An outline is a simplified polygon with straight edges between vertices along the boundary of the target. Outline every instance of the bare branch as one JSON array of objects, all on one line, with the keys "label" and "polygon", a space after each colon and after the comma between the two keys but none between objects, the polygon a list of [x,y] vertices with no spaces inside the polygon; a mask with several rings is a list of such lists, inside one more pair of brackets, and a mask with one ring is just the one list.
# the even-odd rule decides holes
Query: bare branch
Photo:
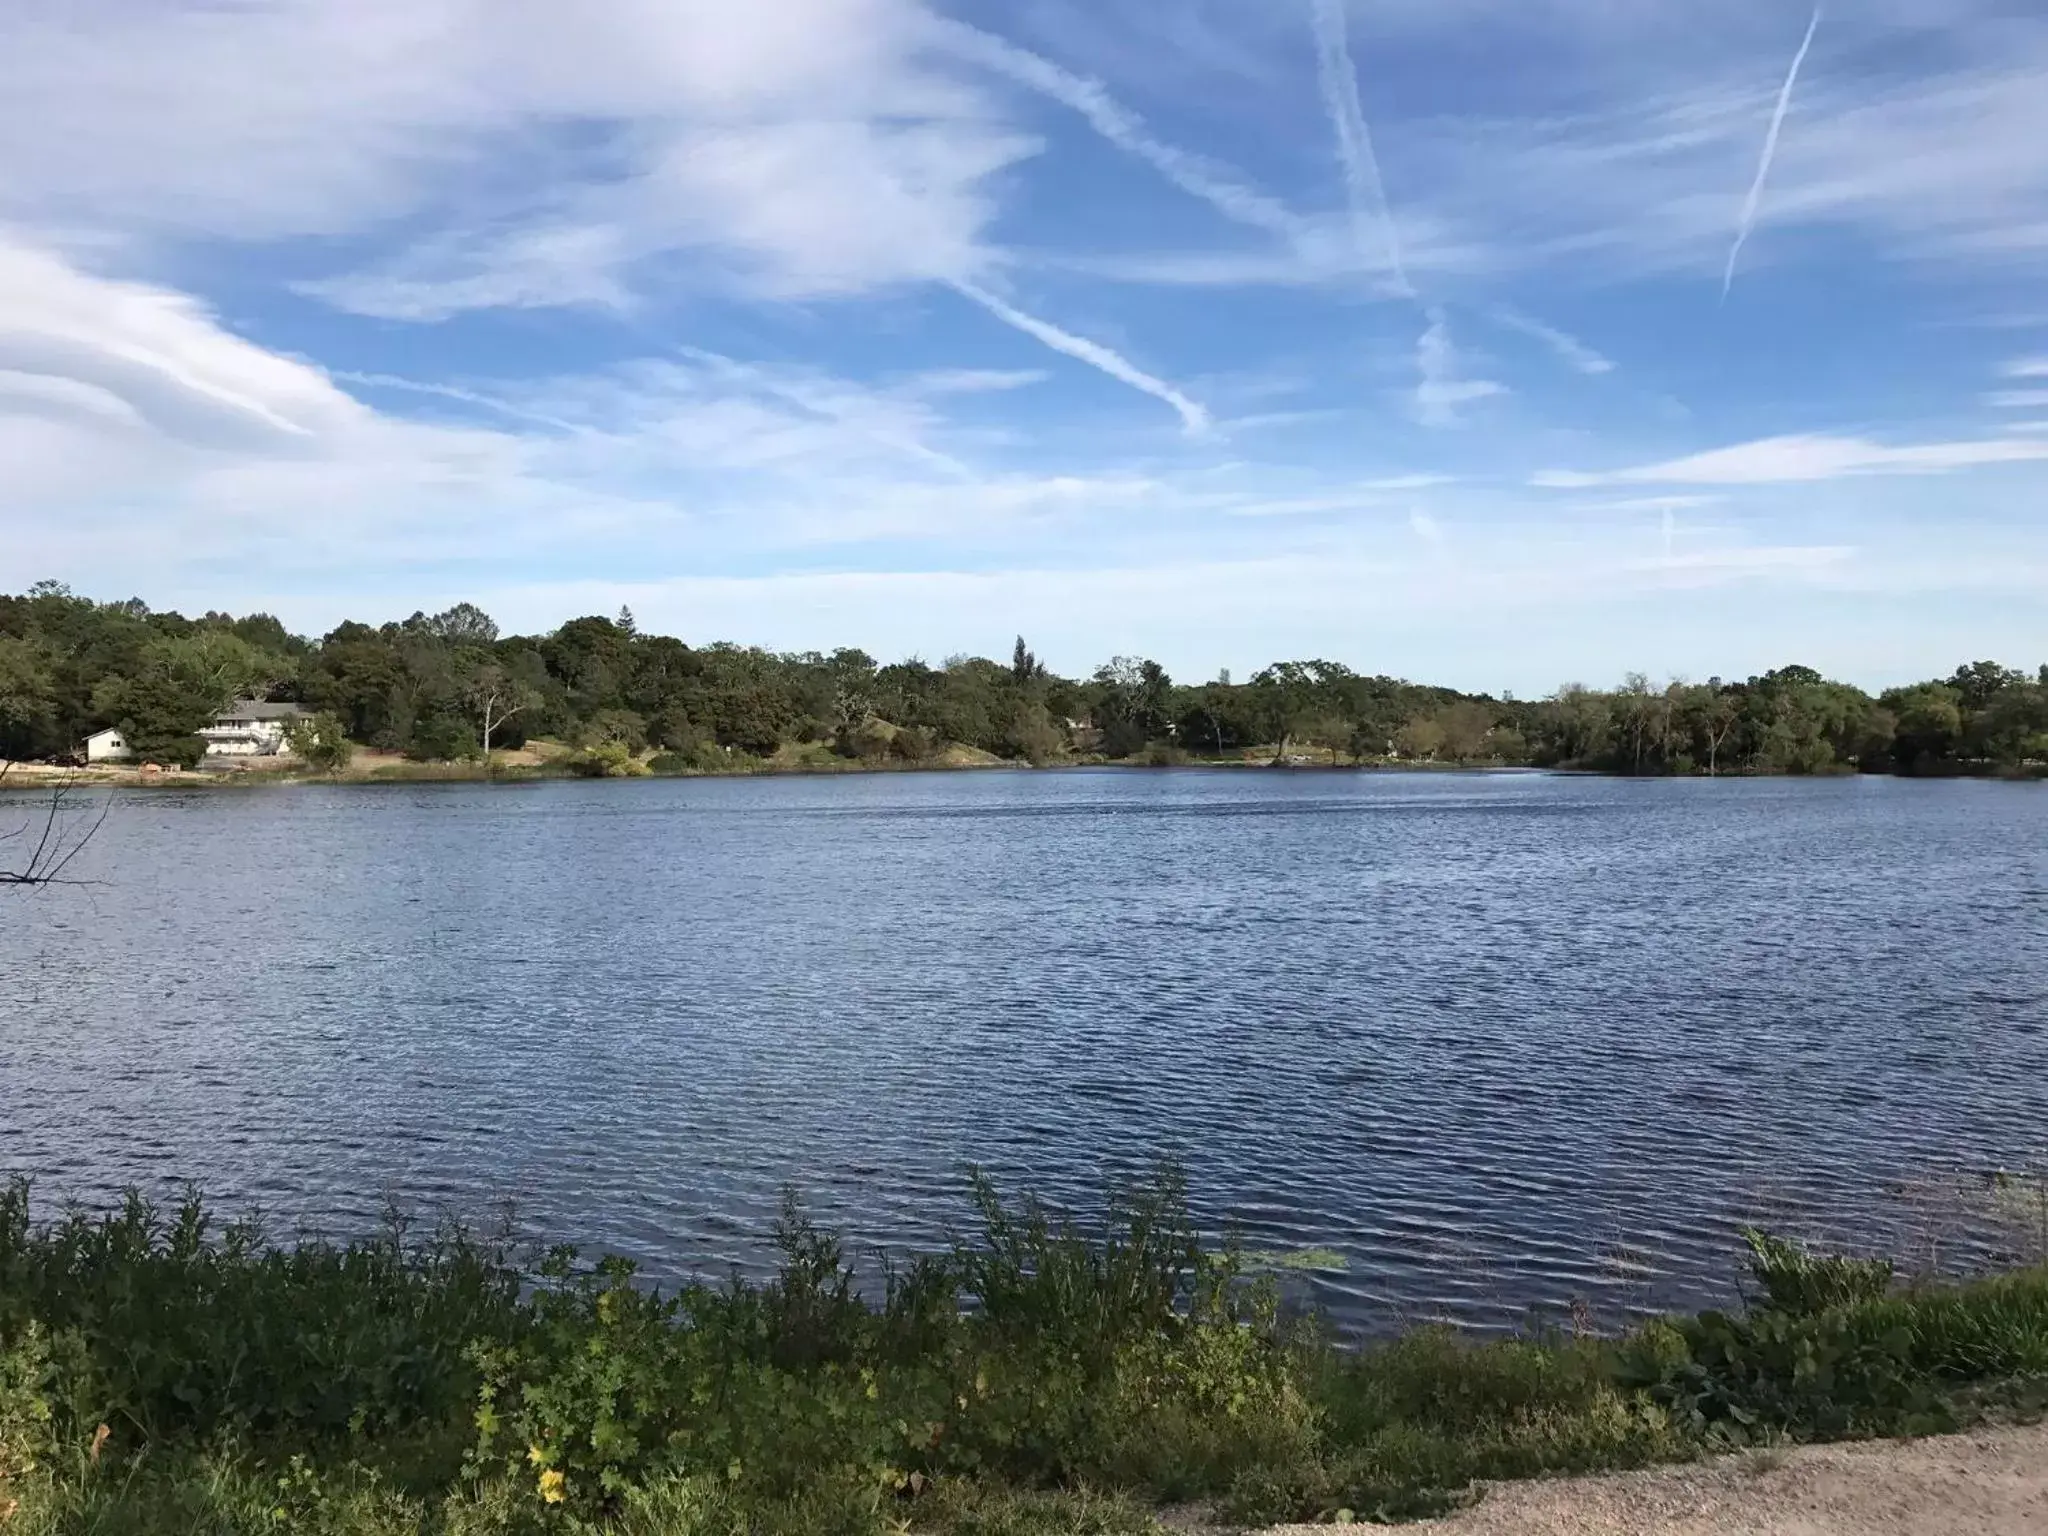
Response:
[{"label": "bare branch", "polygon": [[[32,818],[10,831],[0,834],[0,841],[16,840],[35,830],[36,839],[24,863],[13,869],[0,869],[0,887],[39,887],[55,885],[90,885],[99,883],[66,878],[65,871],[95,838],[111,811],[115,799],[110,793],[83,827],[74,823],[72,808],[78,783],[67,778],[52,787],[39,829]],[[0,763],[0,781],[4,779],[11,764]]]}]

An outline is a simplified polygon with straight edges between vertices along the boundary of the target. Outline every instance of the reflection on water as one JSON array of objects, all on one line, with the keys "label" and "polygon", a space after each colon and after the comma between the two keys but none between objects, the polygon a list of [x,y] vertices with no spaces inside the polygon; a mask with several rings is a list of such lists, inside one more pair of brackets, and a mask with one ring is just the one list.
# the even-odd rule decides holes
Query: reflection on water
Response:
[{"label": "reflection on water", "polygon": [[962,1163],[1076,1202],[1165,1154],[1183,1161],[1204,1219],[1233,1222],[1255,1248],[1335,1248],[1349,1268],[1314,1280],[1318,1299],[1351,1324],[1438,1313],[1479,1320],[1587,1296],[1598,1308],[1702,1300],[1726,1284],[1732,1225],[1758,1209],[1867,1230],[1897,1214],[1884,1186],[1935,1168],[2017,1162],[2048,1137],[2048,791],[2027,785],[1879,781],[1638,783],[1540,776],[1363,776],[1242,772],[895,775],[850,779],[282,789],[129,795],[88,856],[102,888],[9,897],[0,909],[0,1168],[31,1172],[53,1199],[195,1176],[223,1203],[347,1230],[369,1220],[387,1194],[476,1216],[510,1196],[533,1228],[639,1255],[658,1276],[757,1264],[778,1186],[791,1179],[861,1247],[935,1241],[964,1216]]}]

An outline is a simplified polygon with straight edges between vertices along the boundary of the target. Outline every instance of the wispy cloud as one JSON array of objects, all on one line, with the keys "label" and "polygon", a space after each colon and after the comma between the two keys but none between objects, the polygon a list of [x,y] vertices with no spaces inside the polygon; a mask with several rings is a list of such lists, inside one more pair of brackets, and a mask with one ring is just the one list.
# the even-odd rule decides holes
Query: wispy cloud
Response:
[{"label": "wispy cloud", "polygon": [[936,396],[1008,392],[1044,383],[1052,376],[1045,371],[1036,369],[1007,370],[958,368],[927,370],[908,379],[903,386],[914,394]]},{"label": "wispy cloud", "polygon": [[850,390],[836,383],[743,362],[704,348],[682,347],[678,352],[728,385],[768,396],[800,411],[845,428],[879,446],[959,478],[973,478],[973,471],[959,460],[925,443],[918,420],[888,407],[870,392]]},{"label": "wispy cloud", "polygon": [[1372,222],[1378,220],[1387,263],[1398,292],[1406,297],[1414,294],[1403,259],[1398,229],[1388,200],[1360,95],[1356,70],[1349,48],[1348,27],[1343,0],[1313,0],[1313,21],[1317,51],[1319,84],[1335,132],[1360,259],[1369,260],[1373,245]]},{"label": "wispy cloud", "polygon": [[1143,370],[1109,348],[1069,332],[1014,307],[990,291],[964,279],[952,285],[958,292],[1002,321],[1057,352],[1084,363],[1129,386],[1164,402],[1177,411],[1187,432],[1197,434],[1207,432],[1213,420],[1207,408],[1167,382]]},{"label": "wispy cloud", "polygon": [[118,415],[173,440],[201,447],[311,442],[327,432],[359,424],[370,415],[315,368],[277,356],[227,332],[204,306],[182,294],[144,284],[103,279],[50,252],[10,239],[0,231],[0,368],[20,376],[62,381],[68,399],[102,401],[105,415]]},{"label": "wispy cloud", "polygon": [[2028,410],[2048,408],[2048,389],[2023,389],[1991,392],[1985,396],[1986,403],[1996,408],[2010,410]]},{"label": "wispy cloud", "polygon": [[1692,510],[1718,504],[1724,498],[1714,495],[1692,494],[1676,494],[1661,496],[1634,497],[1579,503],[1578,509],[1593,512],[1632,513],[1645,512],[1669,513],[1677,511]]},{"label": "wispy cloud", "polygon": [[332,369],[329,376],[336,381],[375,390],[392,391],[450,401],[483,409],[508,418],[566,433],[578,433],[588,430],[586,426],[546,412],[533,410],[496,394],[464,386],[415,379],[384,373]]},{"label": "wispy cloud", "polygon": [[943,21],[936,23],[936,35],[949,50],[1075,111],[1106,141],[1149,166],[1182,191],[1205,202],[1238,223],[1298,242],[1306,237],[1310,226],[1283,203],[1252,185],[1249,178],[1227,166],[1162,141],[1150,132],[1142,118],[1114,99],[1100,82],[1076,75],[1053,62],[990,33],[959,23]]},{"label": "wispy cloud", "polygon": [[1508,393],[1504,385],[1494,380],[1462,377],[1461,360],[1450,335],[1448,321],[1442,309],[1429,310],[1429,324],[1417,343],[1416,363],[1422,378],[1415,392],[1416,417],[1426,426],[1448,427],[1460,424],[1459,406]]},{"label": "wispy cloud", "polygon": [[1822,8],[1816,5],[1800,47],[1794,57],[1778,96],[1755,177],[1745,200],[1725,269],[1722,293],[1724,301],[1730,291],[1740,255],[1755,225],[1765,185],[1775,158],[1782,129],[1799,75],[1810,51],[1822,17]]},{"label": "wispy cloud", "polygon": [[1759,440],[1673,460],[1607,472],[1546,471],[1533,476],[1532,485],[1566,490],[1637,484],[1757,485],[1824,481],[1854,476],[1936,474],[1989,466],[2048,460],[2048,442],[2010,437],[1892,446],[1861,439],[1811,435],[1788,435]]},{"label": "wispy cloud", "polygon": [[2002,370],[2002,376],[2011,379],[2048,379],[2048,356],[2039,356],[2012,360]]},{"label": "wispy cloud", "polygon": [[1540,341],[1547,346],[1568,366],[1581,374],[1596,376],[1614,371],[1616,364],[1570,334],[1511,308],[1498,307],[1490,313],[1499,324]]}]

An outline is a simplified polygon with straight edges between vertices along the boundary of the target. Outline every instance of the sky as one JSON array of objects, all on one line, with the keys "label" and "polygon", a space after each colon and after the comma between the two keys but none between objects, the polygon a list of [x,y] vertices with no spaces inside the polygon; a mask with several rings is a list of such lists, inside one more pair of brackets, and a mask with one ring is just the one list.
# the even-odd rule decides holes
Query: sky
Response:
[{"label": "sky", "polygon": [[1965,659],[2048,660],[2048,11],[2021,0],[1481,0],[39,0],[0,11],[0,590],[46,579],[163,608],[272,611],[302,633],[472,601],[524,632],[629,604],[644,629],[793,650],[858,645],[881,657],[1005,654],[1019,632],[1061,671],[1143,653],[1188,681],[1295,657],[1527,696],[1636,671],[1699,680],[1798,662],[1871,686],[1946,672]]}]

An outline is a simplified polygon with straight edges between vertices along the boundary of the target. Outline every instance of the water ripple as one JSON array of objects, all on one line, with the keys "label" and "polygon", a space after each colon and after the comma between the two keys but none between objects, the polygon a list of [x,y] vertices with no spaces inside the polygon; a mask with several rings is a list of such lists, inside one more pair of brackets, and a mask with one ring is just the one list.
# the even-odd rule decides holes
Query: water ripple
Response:
[{"label": "water ripple", "polygon": [[1257,1248],[1332,1247],[1349,1268],[1298,1282],[1346,1324],[1421,1317],[1493,1322],[1580,1299],[1621,1312],[1724,1295],[1734,1226],[1759,1214],[1881,1234],[1900,1214],[1886,1192],[1931,1169],[2019,1162],[2048,1130],[2048,794],[2025,786],[1844,781],[1636,783],[1526,775],[1423,777],[1243,773],[1018,774],[514,787],[445,786],[129,796],[90,855],[105,891],[41,894],[0,911],[0,1169],[32,1173],[52,1200],[199,1177],[222,1202],[341,1232],[374,1221],[387,1194],[481,1219],[511,1199],[536,1231],[635,1253],[661,1278],[757,1267],[782,1184],[794,1181],[858,1251],[939,1242],[966,1220],[962,1165],[1079,1205],[1164,1155],[1184,1162],[1205,1219]]}]

